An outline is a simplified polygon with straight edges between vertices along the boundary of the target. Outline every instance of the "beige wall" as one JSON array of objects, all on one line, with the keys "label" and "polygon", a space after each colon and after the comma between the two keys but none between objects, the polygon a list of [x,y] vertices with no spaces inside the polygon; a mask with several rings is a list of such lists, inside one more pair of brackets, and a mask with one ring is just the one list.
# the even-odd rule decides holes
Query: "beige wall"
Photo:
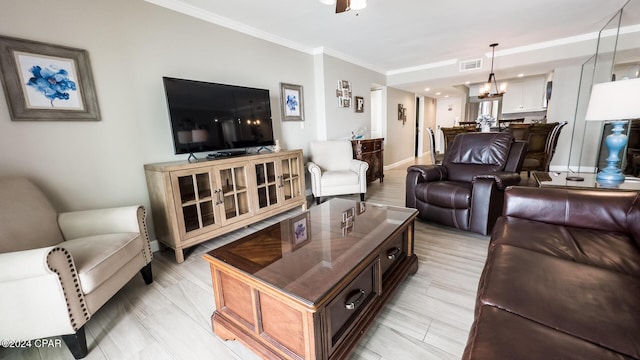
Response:
[{"label": "beige wall", "polygon": [[[187,155],[174,155],[162,76],[167,76],[270,89],[275,136],[280,139],[283,148],[301,148],[308,154],[308,143],[326,133],[326,138],[346,138],[349,132],[370,123],[369,91],[372,84],[385,84],[384,75],[326,55],[312,55],[258,39],[141,1],[113,0],[88,1],[74,0],[49,1],[29,0],[2,3],[0,11],[0,34],[9,36],[86,49],[90,57],[102,120],[98,122],[15,122],[10,119],[4,94],[0,88],[0,175],[25,175],[42,187],[59,211],[64,211],[134,204],[149,205],[143,166],[147,163],[186,159]],[[304,86],[305,122],[281,122],[279,103],[279,82],[298,84]],[[354,108],[338,108],[335,93],[337,80],[351,80],[354,94],[365,98],[365,113],[355,113]]]},{"label": "beige wall", "polygon": [[140,1],[115,0],[103,1],[64,0],[55,2],[30,0],[3,3],[0,13],[0,34],[85,49],[89,51],[102,119],[98,122],[15,122],[10,120],[4,93],[0,94],[0,175],[25,175],[35,180],[46,192],[60,211],[133,204],[149,204],[143,168],[145,163],[186,159],[186,155],[174,156],[162,75],[270,89],[275,135],[281,139],[283,148],[307,148],[307,143],[316,137],[315,101],[305,101],[305,128],[302,132],[298,123],[281,123],[279,105],[279,82],[286,82],[303,85],[306,99],[314,99],[313,56],[257,39]]},{"label": "beige wall", "polygon": [[[415,123],[416,119],[415,98],[415,94],[387,86],[387,106],[386,137],[384,153],[384,166],[390,166],[413,158],[415,149]],[[406,124],[398,120],[398,104],[403,104],[406,109]]]},{"label": "beige wall", "polygon": [[[371,109],[370,98],[370,90],[374,84],[384,84],[386,79],[384,75],[347,62],[328,55],[324,55],[322,80],[324,85],[326,125],[326,139],[349,139],[351,132],[362,128],[366,128],[365,138],[370,136]],[[342,108],[338,106],[338,101],[336,95],[337,84],[339,80],[348,80],[351,84],[353,97],[358,96],[363,97],[365,101],[364,113],[355,113],[355,104],[348,108]]]}]

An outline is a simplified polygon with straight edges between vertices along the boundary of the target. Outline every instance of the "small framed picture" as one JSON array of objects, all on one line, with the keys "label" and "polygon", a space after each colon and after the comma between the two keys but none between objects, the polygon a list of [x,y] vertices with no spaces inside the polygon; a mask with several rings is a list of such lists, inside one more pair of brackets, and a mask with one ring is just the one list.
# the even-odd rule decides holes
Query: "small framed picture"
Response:
[{"label": "small framed picture", "polygon": [[351,99],[347,97],[340,97],[339,100],[339,106],[342,107],[350,107],[351,105]]},{"label": "small framed picture", "polygon": [[355,96],[354,98],[355,106],[355,112],[360,113],[364,112],[364,98],[359,96]]},{"label": "small framed picture", "polygon": [[282,119],[282,121],[304,121],[303,87],[300,85],[282,83],[280,84]]},{"label": "small framed picture", "polygon": [[17,121],[92,121],[101,120],[88,54],[86,50],[8,37],[0,36],[0,69],[3,86],[12,120]]}]

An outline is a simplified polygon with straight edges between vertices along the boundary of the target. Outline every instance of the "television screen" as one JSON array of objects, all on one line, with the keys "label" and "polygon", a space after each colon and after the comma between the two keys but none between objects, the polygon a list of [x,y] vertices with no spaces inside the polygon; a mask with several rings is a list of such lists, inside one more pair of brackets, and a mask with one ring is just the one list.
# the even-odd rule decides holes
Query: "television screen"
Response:
[{"label": "television screen", "polygon": [[205,82],[163,77],[172,130],[175,152],[177,154],[238,149],[274,145],[274,139],[271,115],[269,90]]}]

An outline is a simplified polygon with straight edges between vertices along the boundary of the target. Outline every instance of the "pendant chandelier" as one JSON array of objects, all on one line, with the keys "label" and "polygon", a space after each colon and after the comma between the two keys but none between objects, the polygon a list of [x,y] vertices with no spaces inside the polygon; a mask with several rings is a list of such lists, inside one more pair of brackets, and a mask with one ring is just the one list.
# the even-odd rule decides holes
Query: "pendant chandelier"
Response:
[{"label": "pendant chandelier", "polygon": [[506,83],[501,84],[499,88],[494,72],[493,67],[494,65],[495,47],[499,45],[498,43],[494,43],[489,46],[492,48],[492,56],[491,71],[487,83],[479,89],[479,93],[478,98],[482,99],[486,98],[490,98],[501,97],[506,91]]}]

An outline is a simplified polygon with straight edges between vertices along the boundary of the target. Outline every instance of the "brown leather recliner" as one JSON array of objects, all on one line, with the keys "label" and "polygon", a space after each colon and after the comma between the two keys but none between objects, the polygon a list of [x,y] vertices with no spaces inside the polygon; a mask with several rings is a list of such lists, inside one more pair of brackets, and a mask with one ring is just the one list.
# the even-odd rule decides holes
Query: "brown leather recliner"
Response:
[{"label": "brown leather recliner", "polygon": [[516,142],[510,133],[468,133],[458,135],[448,149],[441,165],[416,165],[409,167],[406,179],[406,206],[418,209],[420,218],[440,223],[460,229],[487,235],[491,230],[497,218],[501,215],[505,188],[520,183],[520,172],[527,144],[523,142]]}]

